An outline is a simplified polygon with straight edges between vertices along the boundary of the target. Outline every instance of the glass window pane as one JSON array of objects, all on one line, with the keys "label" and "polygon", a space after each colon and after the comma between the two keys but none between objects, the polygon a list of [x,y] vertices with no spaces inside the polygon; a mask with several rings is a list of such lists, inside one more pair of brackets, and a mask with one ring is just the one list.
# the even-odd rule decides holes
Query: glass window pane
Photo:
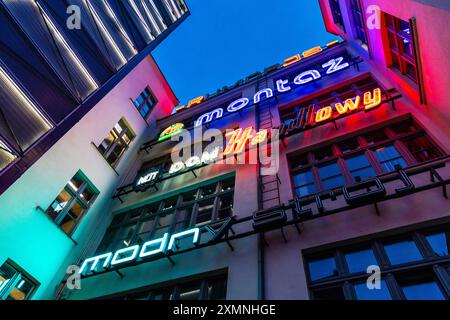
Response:
[{"label": "glass window pane", "polygon": [[366,272],[368,266],[373,265],[379,265],[375,257],[374,253],[372,249],[365,249],[347,253],[345,254],[345,258],[350,273],[361,272]]},{"label": "glass window pane", "polygon": [[200,300],[200,284],[195,284],[197,285],[185,286],[180,289],[180,293],[179,300]]},{"label": "glass window pane", "polygon": [[402,285],[401,287],[404,294],[407,300],[445,300],[445,297],[438,285],[435,281],[429,281],[425,282]]},{"label": "glass window pane", "polygon": [[214,205],[214,199],[210,199],[206,201],[204,201],[199,203],[198,211],[196,221],[196,225],[202,224],[206,224],[212,221],[212,217]]},{"label": "glass window pane", "polygon": [[423,259],[414,241],[410,240],[406,240],[404,241],[387,244],[384,247],[390,261],[392,265],[406,263],[420,260]]},{"label": "glass window pane", "polygon": [[331,277],[338,275],[338,273],[334,257],[328,257],[330,258],[318,259],[320,260],[311,261],[308,263],[310,278],[313,281],[326,278]]},{"label": "glass window pane", "polygon": [[360,154],[362,155],[358,155],[345,159],[345,161],[348,167],[353,178],[359,177],[363,180],[372,177],[376,176],[376,174],[368,160],[364,154]]},{"label": "glass window pane", "polygon": [[329,288],[314,290],[313,292],[313,296],[314,300],[345,300],[344,292],[342,287],[331,287],[333,288]]},{"label": "glass window pane", "polygon": [[315,184],[309,184],[311,185],[307,185],[300,187],[296,188],[296,195],[300,197],[316,193],[317,192],[317,188],[316,188]]},{"label": "glass window pane", "polygon": [[385,131],[377,131],[368,134],[364,136],[368,144],[370,145],[378,143],[388,139],[387,135],[383,132]]},{"label": "glass window pane", "polygon": [[314,183],[313,175],[311,171],[310,170],[302,173],[300,173],[298,174],[293,177],[294,181],[294,184],[296,187],[305,185],[309,184]]},{"label": "glass window pane", "polygon": [[390,146],[383,147],[375,149],[374,152],[377,158],[382,166],[384,171],[387,172],[395,171],[395,166],[398,165],[402,168],[403,168],[407,167],[407,163],[399,153],[394,146],[390,145]]},{"label": "glass window pane", "polygon": [[218,279],[216,280],[208,281],[208,287],[207,300],[225,300],[226,298],[227,279]]},{"label": "glass window pane", "polygon": [[323,184],[325,190],[337,187],[344,185],[345,182],[343,177],[341,176],[337,176],[339,177],[330,178],[326,180],[322,180]]},{"label": "glass window pane", "polygon": [[0,268],[0,291],[4,288],[15,275],[17,273],[15,269],[10,266],[11,265],[4,263]]},{"label": "glass window pane", "polygon": [[323,179],[327,179],[325,178],[332,177],[337,175],[341,175],[341,170],[337,163],[332,163],[327,165],[319,167],[320,177]]},{"label": "glass window pane", "polygon": [[47,210],[46,212],[54,221],[58,215],[66,206],[72,198],[71,194],[64,189],[57,197]]},{"label": "glass window pane", "polygon": [[355,291],[357,300],[392,300],[392,298],[390,292],[386,283],[385,280],[380,280],[381,284],[380,289],[369,289],[366,283],[361,283],[354,286]]},{"label": "glass window pane", "polygon": [[442,233],[431,234],[426,236],[426,238],[428,242],[432,248],[435,254],[439,256],[446,256],[449,254],[448,251],[448,246],[446,234],[442,232]]},{"label": "glass window pane", "polygon": [[15,288],[11,291],[7,299],[8,300],[25,300],[32,291],[34,288],[34,284],[29,281],[26,279],[21,279],[17,284]]}]

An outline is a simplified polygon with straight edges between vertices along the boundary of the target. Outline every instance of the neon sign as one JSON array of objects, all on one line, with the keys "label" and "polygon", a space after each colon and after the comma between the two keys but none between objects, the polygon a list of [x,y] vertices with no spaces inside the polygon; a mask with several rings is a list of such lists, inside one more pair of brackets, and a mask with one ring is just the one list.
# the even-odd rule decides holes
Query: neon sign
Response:
[{"label": "neon sign", "polygon": [[168,139],[180,133],[184,127],[184,124],[182,123],[177,123],[170,126],[163,131],[161,133],[159,137],[158,141],[163,141]]},{"label": "neon sign", "polygon": [[[348,99],[343,103],[345,104],[339,103],[334,104],[334,109],[337,114],[335,118],[333,115],[333,108],[330,106],[324,107],[320,109],[316,112],[315,118],[315,122],[319,123],[339,117],[357,110],[360,108],[361,100],[361,96],[357,96],[353,99]],[[381,94],[381,88],[377,88],[372,91],[374,92],[368,91],[363,94],[363,107],[366,111],[377,107],[382,103]]]},{"label": "neon sign", "polygon": [[351,99],[350,99],[317,109],[316,105],[310,105],[307,107],[300,108],[295,117],[281,125],[280,130],[280,136],[285,136],[287,132],[298,132],[314,126],[326,123],[356,112],[363,111],[361,110],[368,111],[374,109],[382,104],[382,92],[380,88],[375,88],[374,90],[368,91]]},{"label": "neon sign", "polygon": [[172,164],[169,170],[169,174],[174,174],[182,171],[187,168],[189,169],[192,168],[199,166],[203,164],[209,164],[214,162],[218,160],[219,158],[219,149],[217,146],[213,151],[209,152],[207,151],[203,152],[203,153],[201,157],[195,155],[186,160],[185,162],[179,161]]},{"label": "neon sign", "polygon": [[231,132],[227,133],[226,136],[228,139],[228,143],[223,153],[224,157],[233,154],[237,155],[245,151],[246,146],[248,142],[252,147],[267,141],[268,133],[265,129],[260,131],[253,136],[253,131],[254,131],[253,127],[249,127],[244,130],[240,128]]},{"label": "neon sign", "polygon": [[199,228],[195,228],[177,233],[169,237],[169,233],[165,233],[161,238],[152,240],[144,243],[143,246],[135,245],[117,250],[114,253],[110,252],[85,259],[79,271],[79,274],[83,274],[87,272],[95,272],[100,264],[103,269],[106,269],[122,265],[128,262],[147,259],[151,257],[162,256],[175,252],[178,246],[178,242],[182,239],[192,237],[192,245],[198,245],[201,237],[201,233]]},{"label": "neon sign", "polygon": [[153,168],[149,170],[144,174],[145,175],[139,177],[135,182],[133,186],[133,188],[137,191],[144,191],[153,185],[157,182],[161,172],[159,168]]},{"label": "neon sign", "polygon": [[[314,69],[303,71],[294,78],[293,84],[289,84],[289,80],[283,79],[276,81],[276,90],[278,94],[284,93],[292,90],[293,89],[292,85],[302,86],[322,78],[323,74],[329,75],[344,70],[350,66],[349,62],[344,61],[344,57],[336,57],[322,64],[322,73],[318,70]],[[196,119],[195,124],[196,127],[210,122],[216,119],[222,118],[224,114],[224,108],[217,108],[213,110],[205,113]],[[241,110],[246,107],[250,106],[250,99],[245,97],[236,100],[230,103],[226,110],[229,113],[233,113]],[[264,99],[268,99],[274,97],[274,91],[270,88],[265,88],[255,93],[252,100],[252,104],[258,104]]]},{"label": "neon sign", "polygon": [[[282,66],[283,67],[287,67],[300,61],[303,59],[310,57],[322,52],[330,47],[335,46],[333,45],[339,44],[339,40],[336,40],[329,43],[324,46],[317,46],[307,50],[300,54],[297,54],[284,60]],[[205,101],[205,96],[200,96],[191,100],[187,106],[183,105],[175,109],[175,112],[178,112],[182,110],[190,108],[193,106],[200,104]]]}]

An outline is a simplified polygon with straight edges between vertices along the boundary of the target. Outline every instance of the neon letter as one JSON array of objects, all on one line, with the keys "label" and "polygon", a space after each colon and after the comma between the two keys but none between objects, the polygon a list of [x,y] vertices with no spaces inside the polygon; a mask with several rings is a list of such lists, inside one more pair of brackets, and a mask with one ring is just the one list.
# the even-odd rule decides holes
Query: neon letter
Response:
[{"label": "neon letter", "polygon": [[265,130],[260,130],[253,138],[250,143],[253,146],[261,143],[265,141],[266,141],[268,132],[264,129]]},{"label": "neon letter", "polygon": [[192,235],[193,235],[193,239],[192,240],[194,245],[198,244],[200,240],[200,229],[198,228],[195,228],[188,230],[175,234],[172,235],[170,239],[167,251],[172,252],[174,251],[174,247],[178,239],[186,238]]},{"label": "neon letter", "polygon": [[301,56],[298,54],[296,55],[295,55],[291,57],[284,60],[283,67],[286,67],[295,63],[301,60]]},{"label": "neon letter", "polygon": [[364,100],[365,110],[371,109],[376,107],[380,105],[381,103],[381,89],[379,88],[373,90],[373,98],[370,91],[364,93]]},{"label": "neon letter", "polygon": [[321,52],[322,52],[322,48],[320,46],[316,46],[316,47],[310,49],[302,53],[304,59],[305,58],[312,56]]},{"label": "neon letter", "polygon": [[94,271],[96,268],[100,260],[104,259],[103,268],[106,268],[111,260],[112,254],[110,251],[109,253],[107,253],[90,258],[86,259],[83,263],[79,271],[80,274],[83,274],[84,269],[86,268],[88,264],[92,262],[92,264],[89,270],[90,271]]},{"label": "neon letter", "polygon": [[234,112],[239,110],[247,106],[249,102],[249,99],[247,98],[241,98],[231,103],[227,108],[228,112]]},{"label": "neon letter", "polygon": [[241,128],[240,128],[234,131],[226,133],[226,135],[227,139],[230,135],[232,137],[231,138],[227,144],[227,145],[223,153],[226,156],[232,153],[237,154],[238,154],[245,150],[245,148],[247,141],[253,137],[252,133],[253,131],[253,127],[247,127],[243,133]]},{"label": "neon letter", "polygon": [[191,100],[190,101],[187,107],[187,108],[191,108],[191,107],[199,104],[203,102],[204,100],[204,96],[200,96],[196,98]]},{"label": "neon letter", "polygon": [[292,88],[288,85],[289,86],[284,86],[290,81],[286,80],[283,80],[281,79],[276,82],[277,87],[277,91],[281,93],[284,92],[290,91],[291,89]]},{"label": "neon letter", "polygon": [[200,165],[201,163],[200,157],[196,156],[193,156],[186,160],[185,166],[189,168]]},{"label": "neon letter", "polygon": [[322,122],[329,119],[331,117],[332,113],[332,109],[330,106],[319,109],[316,113],[316,118],[315,120],[317,123]]},{"label": "neon letter", "polygon": [[173,163],[170,168],[169,170],[169,174],[173,174],[178,172],[184,169],[185,167],[184,163],[180,161],[179,162]]},{"label": "neon letter", "polygon": [[[302,73],[295,77],[294,82],[295,84],[302,85],[317,79],[321,78],[321,77],[320,73],[316,70],[310,70]],[[311,76],[310,77],[306,79],[302,79],[305,77],[309,76]]]},{"label": "neon letter", "polygon": [[210,112],[208,112],[199,117],[196,121],[195,126],[201,126],[202,124],[211,122],[214,118],[218,119],[222,117],[223,115],[223,110],[222,108],[218,108]]},{"label": "neon letter", "polygon": [[[118,250],[114,255],[114,256],[111,262],[111,265],[121,264],[122,263],[130,261],[136,258],[139,250],[139,245],[135,245],[130,247],[129,247]],[[119,258],[121,254],[128,253],[128,252],[132,252],[132,254],[131,255],[127,257]]]},{"label": "neon letter", "polygon": [[258,91],[254,96],[254,102],[255,104],[260,102],[261,100],[261,95],[264,94],[266,95],[266,98],[269,98],[273,96],[273,92],[272,89],[268,88]]},{"label": "neon letter", "polygon": [[335,59],[332,59],[321,66],[324,68],[328,68],[326,72],[327,74],[331,74],[346,68],[349,67],[349,63],[345,62],[346,63],[341,64],[344,58],[343,57],[339,57]]},{"label": "neon letter", "polygon": [[[149,241],[143,244],[139,256],[141,258],[143,258],[165,252],[168,240],[169,234],[165,233],[162,238]],[[158,245],[159,243],[159,247],[150,251],[146,251],[148,247],[154,247]]]},{"label": "neon letter", "polygon": [[335,107],[339,114],[341,114],[341,115],[346,113],[350,110],[351,111],[355,110],[359,107],[360,101],[360,96],[357,96],[354,101],[351,99],[347,99],[344,104],[344,107],[341,103],[337,103],[336,102]]},{"label": "neon letter", "polygon": [[138,186],[143,184],[147,183],[156,179],[159,173],[159,171],[154,171],[140,178],[137,183]]}]

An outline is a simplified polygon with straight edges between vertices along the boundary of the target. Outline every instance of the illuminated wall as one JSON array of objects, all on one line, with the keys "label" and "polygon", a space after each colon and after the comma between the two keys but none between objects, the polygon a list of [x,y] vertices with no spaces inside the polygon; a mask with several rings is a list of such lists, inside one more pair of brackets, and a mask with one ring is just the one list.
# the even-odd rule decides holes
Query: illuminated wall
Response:
[{"label": "illuminated wall", "polygon": [[[10,258],[38,280],[41,284],[33,299],[54,299],[56,287],[64,276],[66,267],[79,259],[85,250],[89,249],[99,236],[99,231],[104,230],[111,219],[111,196],[118,182],[127,172],[130,162],[135,161],[136,149],[146,138],[144,132],[149,127],[129,98],[137,97],[148,84],[158,100],[158,104],[148,120],[154,126],[155,119],[170,114],[177,101],[153,59],[149,56],[145,59],[56,144],[12,186],[0,198],[0,264]],[[36,209],[37,205],[46,210],[68,181],[78,170],[82,171],[100,191],[99,196],[72,237],[73,241],[44,213]],[[92,143],[98,146],[121,117],[125,118],[138,136],[116,167],[117,175]]]}]

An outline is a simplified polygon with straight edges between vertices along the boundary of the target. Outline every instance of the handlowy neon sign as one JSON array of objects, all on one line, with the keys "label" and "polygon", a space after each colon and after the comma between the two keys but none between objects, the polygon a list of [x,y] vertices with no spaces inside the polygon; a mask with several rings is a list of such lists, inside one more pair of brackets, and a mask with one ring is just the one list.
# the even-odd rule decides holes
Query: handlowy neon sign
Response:
[{"label": "handlowy neon sign", "polygon": [[286,132],[301,130],[329,122],[353,113],[361,111],[369,111],[376,108],[382,104],[382,92],[380,88],[375,88],[374,90],[368,91],[351,99],[348,99],[343,102],[339,102],[325,107],[321,107],[316,110],[316,105],[312,105],[300,109],[295,118],[288,120],[289,124],[283,124],[280,128],[280,136],[284,136]]},{"label": "handlowy neon sign", "polygon": [[114,252],[110,252],[85,259],[79,271],[80,274],[85,274],[89,272],[97,272],[100,264],[103,269],[120,266],[133,261],[148,259],[154,257],[167,255],[175,251],[180,240],[192,237],[192,245],[198,245],[201,238],[201,233],[200,229],[196,227],[188,230],[173,234],[169,237],[169,233],[165,233],[161,238],[148,241],[141,246],[139,245],[135,245],[120,249]]},{"label": "handlowy neon sign", "polygon": [[[281,79],[276,82],[276,93],[279,94],[285,93],[293,89],[293,85],[302,86],[322,78],[323,74],[329,75],[343,70],[349,67],[349,63],[345,61],[344,57],[336,57],[322,64],[323,70],[310,69],[302,72],[295,77],[291,85],[287,79]],[[265,88],[255,93],[251,102],[249,98],[241,98],[234,101],[226,108],[226,112],[233,113],[239,111],[253,104],[259,103],[264,99],[268,99],[274,97],[274,91],[270,88]],[[216,119],[220,119],[224,114],[224,108],[217,108],[203,114],[194,122],[196,127],[210,122]]]}]

